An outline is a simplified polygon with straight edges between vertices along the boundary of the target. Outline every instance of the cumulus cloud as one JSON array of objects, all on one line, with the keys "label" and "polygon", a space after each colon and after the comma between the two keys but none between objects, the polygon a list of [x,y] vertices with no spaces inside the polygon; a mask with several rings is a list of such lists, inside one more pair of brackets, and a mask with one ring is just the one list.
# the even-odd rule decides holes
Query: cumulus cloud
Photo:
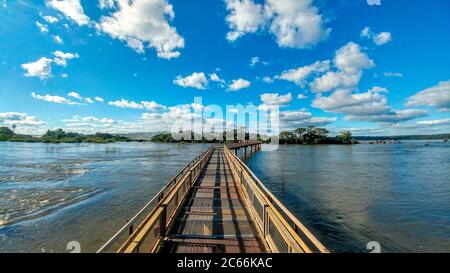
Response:
[{"label": "cumulus cloud", "polygon": [[240,37],[248,33],[253,33],[259,30],[265,23],[266,18],[265,18],[263,6],[255,3],[251,0],[226,0],[226,7],[229,12],[228,17],[227,15],[226,20],[231,30],[227,35],[227,39],[230,41],[235,41]]},{"label": "cumulus cloud", "polygon": [[324,75],[315,79],[310,85],[311,89],[316,93],[328,92],[334,89],[341,88],[352,88],[359,84],[360,78],[361,80],[363,70],[374,67],[374,62],[363,52],[358,44],[350,42],[337,50],[333,62],[336,68],[336,71],[329,71]]},{"label": "cumulus cloud", "polygon": [[299,48],[306,48],[314,46],[319,42],[327,38],[332,29],[324,29],[322,17],[319,13],[318,9],[312,5],[312,0],[300,0],[296,1],[286,0],[267,0],[265,8],[266,8],[267,16],[272,19],[270,29],[275,36],[278,44],[282,47]]},{"label": "cumulus cloud", "polygon": [[189,87],[199,89],[206,89],[208,85],[208,80],[203,72],[195,72],[191,74],[191,75],[183,77],[182,75],[178,75],[174,81],[172,82],[175,84],[185,88]]},{"label": "cumulus cloud", "polygon": [[36,116],[32,116],[25,113],[13,112],[2,112],[4,113],[0,113],[0,124],[4,125],[5,126],[10,126],[15,125],[19,127],[19,126],[23,126],[36,127],[45,125],[45,122],[39,120]]},{"label": "cumulus cloud", "polygon": [[108,102],[109,105],[114,106],[121,108],[135,109],[138,110],[147,110],[154,111],[166,109],[167,108],[163,105],[159,104],[154,101],[142,101],[139,103],[134,101],[130,101],[125,99],[120,99],[122,100],[112,101]]},{"label": "cumulus cloud", "polygon": [[234,41],[243,35],[267,29],[270,33],[274,35],[280,47],[299,48],[308,48],[327,38],[332,29],[323,29],[323,20],[317,8],[313,5],[311,0],[300,0],[296,1],[286,0],[266,0],[264,4],[258,4],[251,0],[226,0],[226,7],[229,15],[225,18],[231,31],[227,34],[228,41]]},{"label": "cumulus cloud", "polygon": [[262,61],[258,56],[255,56],[250,59],[249,66],[252,68],[259,64],[266,65],[267,65],[270,63],[266,61]]},{"label": "cumulus cloud", "polygon": [[216,82],[220,84],[219,85],[223,88],[227,87],[226,86],[226,81],[218,76],[217,73],[211,73],[213,74],[209,74],[209,77],[210,81]]},{"label": "cumulus cloud", "polygon": [[53,39],[57,44],[62,45],[64,42],[61,37],[57,35],[53,35],[53,37],[52,35]]},{"label": "cumulus cloud", "polygon": [[432,106],[437,108],[442,111],[450,111],[450,80],[445,81],[441,81],[436,85],[418,92],[414,95],[407,99],[407,106]]},{"label": "cumulus cloud", "polygon": [[250,87],[251,83],[251,82],[244,79],[239,79],[235,80],[232,80],[232,83],[229,85],[228,90],[231,91],[238,91],[238,90]]},{"label": "cumulus cloud", "polygon": [[60,12],[65,16],[80,26],[87,25],[91,22],[90,21],[89,17],[84,14],[84,10],[80,2],[80,0],[46,0],[45,2],[47,6],[48,6]]},{"label": "cumulus cloud", "polygon": [[47,33],[49,32],[48,25],[40,23],[41,22],[36,22],[36,26],[38,27],[39,31],[43,33]]},{"label": "cumulus cloud", "polygon": [[79,93],[75,92],[71,92],[66,96],[74,98],[83,102],[89,103],[91,104],[95,102],[90,98],[88,98],[82,97]]},{"label": "cumulus cloud", "polygon": [[115,7],[115,0],[99,0],[99,8],[102,9],[111,9]]},{"label": "cumulus cloud", "polygon": [[346,120],[395,123],[427,116],[429,112],[422,110],[411,109],[401,110],[395,110],[388,106],[387,97],[379,92],[368,91],[364,93],[357,93],[353,94],[351,90],[345,89],[337,90],[327,97],[319,95],[312,101],[312,106],[328,112],[337,113],[342,113],[347,115],[345,118]]},{"label": "cumulus cloud", "polygon": [[104,102],[104,99],[101,97],[95,97],[94,99],[99,102]]},{"label": "cumulus cloud", "polygon": [[309,98],[305,95],[303,94],[298,94],[297,97],[297,99],[301,100]]},{"label": "cumulus cloud", "polygon": [[330,69],[330,60],[324,61],[318,61],[312,64],[297,68],[284,71],[279,75],[274,78],[288,81],[293,82],[300,86],[304,86],[308,77],[314,74],[326,72]]},{"label": "cumulus cloud", "polygon": [[54,60],[44,57],[43,57],[38,60],[37,61],[23,64],[20,66],[26,71],[25,76],[28,77],[38,77],[42,80],[48,78],[52,76],[52,68],[51,64]]},{"label": "cumulus cloud", "polygon": [[379,115],[361,116],[349,115],[344,119],[348,120],[359,121],[378,122],[393,123],[397,123],[410,120],[419,118],[427,116],[428,112],[423,110],[413,109],[408,109],[404,110],[392,110],[384,114]]},{"label": "cumulus cloud", "polygon": [[279,118],[280,127],[284,130],[288,130],[296,128],[310,126],[310,125],[315,126],[325,126],[332,123],[338,119],[335,117],[313,117],[312,113],[303,108],[299,110],[293,110],[281,111]]},{"label": "cumulus cloud", "polygon": [[58,65],[61,66],[66,67],[68,63],[66,62],[69,60],[79,58],[79,55],[76,53],[65,53],[61,51],[56,51],[52,54],[56,57],[52,60]]},{"label": "cumulus cloud", "polygon": [[116,11],[108,16],[101,17],[100,21],[97,25],[98,29],[109,35],[113,38],[123,41],[130,47],[139,53],[144,53],[146,47],[152,48],[156,50],[158,57],[167,59],[176,58],[181,54],[177,49],[184,48],[184,39],[178,34],[176,29],[168,23],[176,16],[172,7],[166,0],[135,0],[133,1],[118,1]]},{"label": "cumulus cloud", "polygon": [[43,100],[43,101],[55,103],[60,104],[64,104],[75,105],[80,104],[71,100],[64,97],[59,96],[55,95],[48,95],[50,94],[43,95],[35,94],[37,93],[33,92],[32,91],[31,96],[34,98],[38,100]]},{"label": "cumulus cloud", "polygon": [[370,39],[378,46],[383,45],[391,41],[392,40],[392,36],[390,32],[387,32],[373,33],[369,27],[365,27],[361,32],[360,35],[365,38]]},{"label": "cumulus cloud", "polygon": [[143,106],[139,103],[133,102],[135,101],[130,101],[123,99],[116,101],[112,101],[108,102],[109,105],[114,106],[121,108],[136,109],[143,109]]},{"label": "cumulus cloud", "polygon": [[56,17],[52,16],[43,16],[44,20],[49,23],[51,24],[56,23],[60,20]]},{"label": "cumulus cloud", "polygon": [[43,57],[38,60],[34,62],[26,63],[21,65],[22,69],[26,71],[24,75],[27,77],[38,77],[42,80],[48,78],[52,76],[52,62],[60,66],[67,66],[67,61],[71,59],[78,58],[78,54],[69,53],[65,53],[60,51],[56,51],[52,54],[54,54],[56,58],[50,59],[46,57]]},{"label": "cumulus cloud", "polygon": [[280,95],[277,93],[263,93],[265,94],[261,94],[260,97],[261,102],[265,105],[284,105],[288,104],[292,101],[292,97],[291,93],[287,93],[286,95]]},{"label": "cumulus cloud", "polygon": [[267,76],[266,76],[262,78],[262,81],[269,84],[274,82],[274,81],[271,77]]}]

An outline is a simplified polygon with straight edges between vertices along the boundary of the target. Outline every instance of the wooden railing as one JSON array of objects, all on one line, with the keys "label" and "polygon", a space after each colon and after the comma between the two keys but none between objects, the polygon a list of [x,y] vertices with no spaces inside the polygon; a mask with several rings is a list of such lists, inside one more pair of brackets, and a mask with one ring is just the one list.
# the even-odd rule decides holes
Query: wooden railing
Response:
[{"label": "wooden railing", "polygon": [[240,184],[245,195],[245,200],[271,251],[277,253],[309,253],[316,252],[325,253],[329,252],[309,230],[275,197],[253,173],[230,149],[225,145],[224,150],[225,156],[229,164],[236,181]]},{"label": "wooden railing", "polygon": [[171,224],[180,204],[189,190],[192,184],[197,178],[214,150],[213,145],[187,165],[148,203],[109,240],[97,251],[98,253],[111,252],[126,252],[130,253],[147,252],[154,252],[160,241]]}]

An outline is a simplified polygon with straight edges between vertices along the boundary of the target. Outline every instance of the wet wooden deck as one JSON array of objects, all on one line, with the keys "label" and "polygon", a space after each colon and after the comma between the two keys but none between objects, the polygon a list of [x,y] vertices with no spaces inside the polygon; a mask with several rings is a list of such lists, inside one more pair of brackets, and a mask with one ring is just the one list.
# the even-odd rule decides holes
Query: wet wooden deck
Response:
[{"label": "wet wooden deck", "polygon": [[216,148],[198,179],[193,186],[182,206],[175,221],[164,240],[160,252],[199,253],[254,253],[267,252],[267,248],[258,229],[243,200],[243,193],[239,185],[235,182],[222,148]]}]

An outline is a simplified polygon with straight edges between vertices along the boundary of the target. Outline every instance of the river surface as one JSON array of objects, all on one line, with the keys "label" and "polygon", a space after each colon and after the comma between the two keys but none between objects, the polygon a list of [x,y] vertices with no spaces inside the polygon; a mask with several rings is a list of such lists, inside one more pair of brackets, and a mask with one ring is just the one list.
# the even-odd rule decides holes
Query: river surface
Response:
[{"label": "river surface", "polygon": [[[383,252],[450,252],[450,143],[436,142],[407,142],[399,144],[377,145],[364,144],[351,146],[328,145],[316,146],[282,146],[274,152],[259,152],[245,161],[279,199],[332,251],[345,252],[367,252],[366,245],[369,241],[378,241]],[[80,242],[82,252],[94,252],[123,225],[186,164],[209,146],[200,144],[191,145],[142,143],[79,144],[0,143],[0,252],[65,252],[68,241]]]}]

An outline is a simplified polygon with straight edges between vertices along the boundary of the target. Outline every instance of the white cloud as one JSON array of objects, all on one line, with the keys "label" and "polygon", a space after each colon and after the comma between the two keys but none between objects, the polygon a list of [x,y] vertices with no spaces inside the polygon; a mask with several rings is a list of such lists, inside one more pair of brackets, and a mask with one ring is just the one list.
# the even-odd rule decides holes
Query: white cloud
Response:
[{"label": "white cloud", "polygon": [[409,106],[432,106],[437,108],[442,111],[450,111],[450,80],[445,81],[441,81],[436,85],[418,92],[414,95],[409,98],[408,99],[406,104]]},{"label": "white cloud", "polygon": [[110,124],[116,123],[117,122],[113,119],[109,118],[97,118],[92,116],[88,116],[88,117],[81,118],[82,121],[94,122]]},{"label": "white cloud", "polygon": [[250,59],[249,66],[253,68],[254,67],[259,64],[266,65],[267,65],[270,63],[266,61],[262,61],[258,56],[255,56]]},{"label": "white cloud", "polygon": [[218,82],[222,88],[226,87],[226,81],[218,76],[217,73],[211,73],[213,74],[209,74],[209,79],[214,82]]},{"label": "white cloud", "polygon": [[123,99],[120,99],[122,100],[108,102],[109,105],[114,106],[121,108],[135,109],[140,110],[146,110],[155,111],[162,110],[166,109],[166,106],[159,104],[154,101],[141,101],[140,103]]},{"label": "white cloud", "polygon": [[59,11],[67,17],[76,23],[80,26],[87,25],[91,22],[90,21],[89,17],[84,14],[84,10],[80,2],[80,0],[46,0],[46,5]]},{"label": "white cloud", "polygon": [[15,125],[19,127],[23,126],[30,127],[37,127],[45,125],[45,122],[38,120],[36,116],[31,116],[25,113],[11,112],[2,112],[4,113],[0,113],[0,124],[7,126],[10,126]]},{"label": "white cloud", "polygon": [[359,121],[377,122],[390,123],[397,123],[410,120],[419,118],[427,116],[428,112],[423,110],[411,109],[407,109],[405,110],[392,110],[387,113],[379,115],[362,116],[358,116],[350,115],[345,117],[346,120]]},{"label": "white cloud", "polygon": [[53,39],[57,44],[62,45],[64,43],[61,37],[57,35],[53,35]]},{"label": "white cloud", "polygon": [[345,89],[337,90],[327,97],[319,95],[312,101],[312,106],[323,110],[329,112],[346,114],[345,120],[395,123],[417,118],[426,116],[428,115],[427,111],[413,109],[399,110],[395,110],[388,106],[386,96],[381,94],[378,92],[368,91],[364,93],[358,93],[352,94],[351,90]]},{"label": "white cloud", "polygon": [[276,38],[278,45],[282,47],[297,48],[308,48],[327,38],[332,29],[324,29],[322,17],[319,13],[318,9],[312,5],[312,0],[299,0],[295,1],[287,0],[266,0],[264,5],[258,4],[251,0],[227,0],[226,5],[229,15],[225,18],[231,31],[227,35],[228,41],[234,41],[245,34],[254,33],[260,30],[268,29]]},{"label": "white cloud", "polygon": [[271,78],[267,76],[266,76],[262,78],[262,81],[266,83],[270,83],[269,84],[274,82],[275,81]]},{"label": "white cloud", "polygon": [[277,43],[282,47],[299,48],[308,48],[327,38],[332,29],[323,29],[323,22],[322,17],[319,13],[318,9],[312,5],[312,0],[300,0],[296,1],[288,0],[267,0],[265,8],[268,16],[272,18],[270,29],[277,39]]},{"label": "white cloud", "polygon": [[81,96],[79,93],[75,92],[70,92],[67,96],[71,97],[84,102],[92,104],[93,102],[94,101],[90,98],[86,98]]},{"label": "white cloud", "polygon": [[298,94],[297,99],[301,100],[309,98],[305,95],[303,94],[302,94]]},{"label": "white cloud", "polygon": [[104,99],[101,97],[95,97],[95,100],[99,102],[104,102]]},{"label": "white cloud", "polygon": [[32,91],[31,96],[36,99],[54,103],[63,104],[76,105],[80,103],[74,102],[66,98],[60,96],[45,94],[47,95],[42,95],[36,94],[34,91],[33,93]]},{"label": "white cloud", "polygon": [[76,53],[65,53],[61,51],[55,51],[53,53],[55,57],[53,60],[57,65],[65,67],[67,66],[67,60],[69,60],[79,58],[79,55]]},{"label": "white cloud", "polygon": [[328,92],[334,89],[341,88],[351,88],[357,86],[362,76],[362,70],[374,67],[374,63],[368,56],[368,55],[361,51],[361,46],[352,42],[350,42],[337,50],[333,61],[338,71],[329,71],[324,75],[314,80],[310,85],[312,90],[317,93]]},{"label": "white cloud", "polygon": [[36,25],[40,31],[40,32],[44,33],[48,33],[49,32],[48,25],[40,23],[41,22],[36,22]]},{"label": "white cloud", "polygon": [[279,79],[293,82],[300,86],[304,86],[306,82],[305,82],[308,77],[314,74],[321,73],[328,71],[330,68],[330,62],[331,61],[328,60],[324,61],[317,61],[313,64],[288,70],[282,72],[281,75],[276,76],[275,78]]},{"label": "white cloud", "polygon": [[111,101],[107,103],[110,105],[115,106],[121,108],[138,109],[143,109],[143,106],[139,103],[133,102],[135,101],[130,101],[123,99],[116,101]]},{"label": "white cloud", "polygon": [[25,76],[28,77],[38,77],[42,80],[48,78],[52,76],[52,70],[51,63],[54,61],[45,57],[43,57],[38,60],[39,61],[23,64],[20,66],[26,71]]},{"label": "white cloud", "polygon": [[422,125],[439,125],[450,124],[450,118],[446,118],[448,119],[441,119],[429,120],[421,121],[417,122],[417,124]]},{"label": "white cloud", "polygon": [[115,7],[115,1],[117,0],[99,0],[99,8],[102,9],[111,9]]},{"label": "white cloud", "polygon": [[56,23],[60,20],[56,17],[52,16],[43,16],[44,20],[51,24]]},{"label": "white cloud", "polygon": [[248,33],[253,33],[259,30],[265,23],[265,19],[263,7],[261,4],[257,4],[250,0],[226,0],[226,7],[230,14],[225,18],[231,30],[227,35],[227,39],[230,41],[234,41],[240,37]]},{"label": "white cloud", "polygon": [[206,89],[208,85],[208,81],[204,73],[202,72],[195,72],[190,75],[185,77],[178,75],[174,81],[172,82],[175,84],[184,87],[189,87],[199,89]]},{"label": "white cloud", "polygon": [[374,43],[378,46],[383,45],[391,41],[392,40],[392,36],[391,33],[387,32],[373,33],[370,29],[369,27],[365,27],[361,32],[360,34],[361,36],[362,37],[373,40]]},{"label": "white cloud", "polygon": [[180,53],[177,49],[184,48],[184,39],[178,34],[176,29],[168,23],[176,16],[172,7],[166,0],[137,0],[133,1],[118,1],[117,11],[108,16],[103,16],[97,26],[98,29],[108,34],[112,37],[126,42],[129,47],[133,48],[137,53],[145,53],[145,47],[150,47],[156,50],[158,57],[167,59],[179,57]]},{"label": "white cloud", "polygon": [[154,101],[142,101],[141,103],[145,109],[153,111],[162,110],[167,108],[163,105],[159,104]]},{"label": "white cloud", "polygon": [[228,90],[233,91],[237,91],[244,88],[248,88],[251,84],[252,83],[244,79],[238,79],[236,80],[232,80],[232,83],[229,85]]},{"label": "white cloud", "polygon": [[291,93],[287,93],[286,95],[280,95],[277,93],[263,93],[265,94],[261,94],[260,97],[261,102],[265,105],[284,105],[288,104],[292,101],[292,97]]},{"label": "white cloud", "polygon": [[335,117],[313,117],[311,112],[310,112],[305,109],[301,109],[299,110],[289,110],[280,112],[279,121],[280,127],[284,130],[289,130],[301,127],[305,127],[310,125],[315,126],[324,126],[333,123],[338,119]]}]

